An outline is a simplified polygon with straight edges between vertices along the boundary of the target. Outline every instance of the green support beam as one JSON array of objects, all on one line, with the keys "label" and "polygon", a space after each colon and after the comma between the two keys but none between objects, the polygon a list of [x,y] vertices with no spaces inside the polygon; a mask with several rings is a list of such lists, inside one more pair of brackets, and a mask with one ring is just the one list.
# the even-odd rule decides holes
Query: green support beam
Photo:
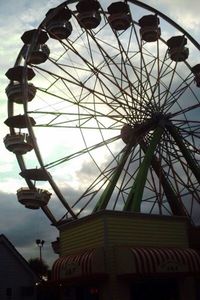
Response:
[{"label": "green support beam", "polygon": [[[177,194],[172,185],[168,179],[162,167],[160,162],[155,155],[152,158],[151,165],[159,180],[161,185],[162,185],[163,190],[166,197],[171,210],[173,214],[173,215],[180,216],[185,216],[189,218],[188,212],[186,210],[183,204],[180,200],[180,198]],[[147,150],[147,146],[143,140],[140,144],[142,149],[145,154]]]},{"label": "green support beam", "polygon": [[126,202],[124,207],[124,211],[126,211],[139,212],[142,200],[143,194],[148,172],[155,150],[159,142],[161,137],[164,130],[164,128],[162,127],[157,127],[154,131],[153,136],[150,142],[150,144],[146,152],[143,160],[141,164],[134,183],[132,188],[129,194]]},{"label": "green support beam", "polygon": [[128,144],[125,148],[125,149],[124,153],[123,153],[119,163],[114,172],[108,184],[102,194],[93,211],[93,213],[101,210],[105,209],[111,197],[118,180],[126,162],[133,146],[133,144]]}]

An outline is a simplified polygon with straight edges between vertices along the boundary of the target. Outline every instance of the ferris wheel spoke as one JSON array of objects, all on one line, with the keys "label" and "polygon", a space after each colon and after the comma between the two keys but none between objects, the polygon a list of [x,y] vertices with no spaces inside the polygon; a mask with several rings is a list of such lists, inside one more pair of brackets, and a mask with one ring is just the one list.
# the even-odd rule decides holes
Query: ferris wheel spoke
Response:
[{"label": "ferris wheel spoke", "polygon": [[[101,170],[99,175],[91,184],[81,196],[74,204],[72,207],[76,207],[83,199],[88,198],[87,202],[85,203],[84,208],[82,207],[78,213],[77,215],[79,215],[82,211],[85,208],[90,204],[93,199],[106,183],[112,181],[113,177],[113,174],[115,174],[117,169],[117,173],[120,166],[119,160],[124,160],[121,158],[121,154],[124,159],[128,152],[126,149],[122,149],[122,151],[114,156],[113,155],[113,159],[110,162],[105,168],[106,169]],[[97,201],[96,199],[96,206],[100,206],[98,205],[99,201],[99,197]],[[117,167],[113,167],[113,163],[117,163]],[[111,196],[113,190],[110,195]]]},{"label": "ferris wheel spoke", "polygon": [[[173,182],[177,183],[177,187],[178,187],[180,192],[179,197],[181,200],[182,205],[183,205],[186,212],[186,215],[192,215],[192,214],[194,211],[194,204],[193,206],[194,201],[199,204],[200,204],[199,197],[199,191],[196,190],[197,184],[196,182],[195,184],[191,177],[192,174],[189,173],[189,170],[187,170],[187,166],[181,164],[183,172],[185,172],[181,175],[174,170],[170,176],[172,181]],[[191,197],[188,202],[187,195],[191,195]],[[170,168],[173,169],[173,168],[174,167]],[[176,179],[176,181],[173,180]],[[175,173],[175,178],[174,176]]]},{"label": "ferris wheel spoke", "polygon": [[[144,85],[144,88],[148,90],[150,94],[148,97],[153,103],[153,109],[157,111],[158,111],[156,100],[151,96],[154,94],[154,90],[153,88],[155,83],[151,79],[152,73],[155,69],[156,62],[157,58],[153,56],[149,56],[146,52],[145,45],[145,43],[141,42],[140,49],[141,56],[140,59],[141,60],[140,65],[140,69],[142,70],[141,75],[141,79],[142,83],[140,84]],[[142,96],[143,99],[146,96]]]},{"label": "ferris wheel spoke", "polygon": [[[103,103],[109,106],[110,106],[110,103],[107,101],[111,98],[113,102],[114,100],[112,99],[116,99],[116,97],[108,86],[104,82],[99,76],[97,77],[102,91],[102,93],[98,90],[92,89],[87,87],[84,83],[76,81],[78,80],[70,74],[68,72],[68,74],[75,82],[75,84],[80,84],[82,88],[86,89],[89,93],[92,93]],[[127,102],[125,106],[123,101],[118,96],[117,102],[123,109],[124,110],[126,111],[127,104]],[[110,80],[113,85],[113,82],[110,77],[104,75],[103,73],[103,77],[105,77]],[[120,114],[120,112],[118,109],[118,114]],[[111,108],[114,110],[114,107]],[[131,109],[131,107],[128,108]],[[126,93],[125,90],[124,92]],[[106,98],[105,96],[106,94]],[[122,96],[122,93],[121,94]],[[82,102],[82,99],[81,100]]]},{"label": "ferris wheel spoke", "polygon": [[[106,177],[103,177],[102,179],[102,174],[100,174],[95,180],[76,201],[72,206],[72,208],[77,209],[77,211],[76,216],[78,217],[91,203],[99,192],[99,189],[102,189],[106,181]],[[81,203],[84,201],[84,204]]]},{"label": "ferris wheel spoke", "polygon": [[[116,79],[116,76],[113,76],[113,72],[111,68],[110,67],[109,63],[112,62],[113,64],[114,59],[111,57],[106,53],[106,56],[103,53],[101,48],[98,44],[98,47],[100,47],[100,54],[102,57],[103,64],[101,63],[97,66],[94,65],[94,63],[90,62],[84,57],[79,54],[75,48],[70,45],[71,47],[72,52],[73,52],[80,57],[82,61],[86,63],[86,64],[92,72],[92,76],[98,75],[97,74],[97,73],[102,75],[104,77],[111,82],[111,84],[118,86],[118,83]],[[105,73],[101,71],[104,66],[106,66],[108,71],[110,71],[110,75]],[[109,62],[107,64],[106,57],[108,57],[109,58]],[[69,45],[68,46],[69,48]],[[98,77],[99,79],[99,76]]]},{"label": "ferris wheel spoke", "polygon": [[[120,115],[117,110],[116,107],[119,108],[119,107],[121,108],[120,104],[114,105],[111,106],[111,110],[109,111],[108,111],[107,115],[104,114],[99,110],[97,114],[91,107],[90,103],[87,102],[85,103],[81,101],[80,103],[75,102],[75,104],[73,100],[70,99],[67,99],[67,100],[68,103],[77,105],[79,107],[83,108],[83,110],[90,112],[94,114],[96,113],[98,117],[99,116],[105,117],[106,116],[110,117],[109,118],[109,119],[113,119],[116,122],[118,122],[121,117],[122,121],[124,119],[124,115]],[[97,97],[96,97],[99,101],[99,105],[102,106],[108,103],[103,103],[103,101],[101,101],[101,95],[99,92]],[[57,95],[57,98],[66,102],[66,98],[63,97],[59,95]],[[53,96],[56,94],[41,90],[42,91],[47,94]],[[111,101],[113,101],[113,99],[109,96],[108,95],[107,100],[112,99]],[[35,112],[33,111],[32,113],[38,113],[39,115],[39,110],[38,110]],[[117,115],[113,115],[114,112]],[[47,114],[50,113],[52,112],[47,112]],[[64,113],[60,114],[63,115],[64,115]]]},{"label": "ferris wheel spoke", "polygon": [[[149,173],[149,178],[147,178],[147,194],[148,192],[148,191],[155,194],[155,200],[150,209],[149,212],[151,214],[153,213],[154,209],[158,210],[160,215],[164,214],[163,213],[162,200],[163,202],[163,193],[161,193],[161,186],[159,182],[158,187],[157,186],[157,182],[156,184],[154,173],[151,167],[150,166]],[[145,202],[145,200],[143,201]],[[144,204],[145,207],[145,203]]]},{"label": "ferris wheel spoke", "polygon": [[193,157],[191,155],[181,138],[180,133],[178,133],[177,129],[173,126],[169,126],[168,129],[170,133],[173,137],[184,156],[187,162],[194,174],[199,183],[200,183],[200,169]]},{"label": "ferris wheel spoke", "polygon": [[[120,126],[119,128],[119,123],[123,123],[123,118],[122,120],[121,116],[115,115],[110,115],[110,113],[107,115],[100,114],[100,112],[95,112],[95,114],[89,113],[83,113],[80,118],[77,113],[69,113],[57,111],[54,112],[45,110],[47,111],[28,111],[28,114],[31,115],[38,117],[35,127],[56,127],[75,128],[75,129],[79,128],[79,124],[78,123],[81,119],[83,127],[83,128],[88,129],[95,130],[99,128],[103,129],[107,129],[114,130],[122,128]],[[52,119],[50,121],[46,122],[42,121],[42,116],[45,116],[43,115],[49,116],[47,115],[52,115]],[[91,120],[93,119],[99,124],[95,126],[93,121],[93,126],[86,126],[85,124]],[[65,116],[69,118],[64,121],[58,121],[55,123],[56,119],[57,121],[61,116],[62,118]],[[110,123],[111,124],[106,126],[102,121],[106,119],[109,119]]]},{"label": "ferris wheel spoke", "polygon": [[[157,60],[157,79],[155,85],[155,87],[153,91],[152,96],[154,98],[155,91],[157,91],[157,95],[158,101],[159,111],[161,108],[160,98],[161,90],[160,82],[161,80],[161,75],[163,64],[160,64],[160,54],[159,43],[160,43],[158,39],[157,44],[157,55],[158,53]],[[165,53],[164,60],[162,61],[165,61],[166,55]]]},{"label": "ferris wheel spoke", "polygon": [[[186,192],[191,193],[192,190],[195,190],[195,185],[193,181],[190,177],[188,167],[184,160],[180,160],[180,156],[178,153],[175,157],[175,162],[172,158],[172,154],[170,153],[167,160],[166,160],[167,156],[166,155],[162,155],[162,160],[166,161],[165,166],[168,166],[168,175],[163,176],[163,187],[165,184],[169,185],[173,186],[176,190],[177,196],[176,194],[173,198],[174,204],[176,206],[173,206],[173,201],[170,205],[172,210],[175,214],[187,215],[189,218],[189,209],[184,200]],[[198,193],[192,197],[194,199],[190,202],[194,201],[198,202]],[[176,199],[179,199],[180,204],[180,208],[177,209],[176,205],[177,205],[176,201],[179,201]],[[166,195],[171,195],[167,193],[170,187],[168,185],[168,189],[164,191]],[[188,182],[185,181],[183,174],[184,174],[186,175],[186,178],[188,178]],[[175,169],[174,166],[177,166],[177,163],[180,164],[178,168]],[[171,185],[169,182],[166,183],[167,178],[171,181]],[[174,148],[173,153],[176,153],[177,149],[176,151],[175,145]],[[180,166],[182,169],[183,175],[181,175],[180,171],[181,173]],[[166,148],[165,151],[167,151],[166,153],[170,150]],[[170,199],[173,199],[171,198],[167,200],[170,204]],[[155,164],[153,160],[152,165]],[[175,191],[173,189],[171,192]]]},{"label": "ferris wheel spoke", "polygon": [[[107,65],[107,66],[111,73],[114,79],[117,76],[114,74],[110,65],[110,63],[112,63],[120,73],[123,78],[127,81],[129,86],[132,86],[133,84],[134,83],[130,82],[129,76],[127,76],[128,73],[126,69],[126,64],[124,63],[122,64],[124,68],[125,69],[120,68],[118,64],[116,62],[115,64],[115,59],[112,58],[105,50],[100,44],[97,39],[94,39],[94,36],[90,33],[91,38],[92,38],[97,45]],[[125,63],[129,63],[138,81],[139,79],[139,77],[136,71],[129,58],[127,53],[124,49],[119,39],[117,39],[119,51],[118,54],[122,61],[126,60],[127,62]],[[128,92],[127,91],[123,89],[123,93],[128,96],[130,97],[131,95],[126,93]],[[133,100],[137,103],[138,102],[137,99],[135,99]],[[138,104],[141,105],[142,105],[140,101]],[[132,87],[136,89],[136,87],[134,86]],[[117,37],[115,33],[116,39]]]},{"label": "ferris wheel spoke", "polygon": [[[196,146],[196,142],[195,142],[194,138],[198,137],[199,140],[199,134],[195,134],[189,130],[189,131],[182,130],[181,132],[181,136],[182,135],[184,139],[188,149],[190,149],[190,152],[196,154],[200,153],[200,149]],[[189,136],[189,139],[186,140],[186,138],[188,138]],[[186,134],[186,135],[184,134],[185,132]]]},{"label": "ferris wheel spoke", "polygon": [[[74,80],[75,85],[82,85],[80,86],[85,88],[86,88],[87,91],[88,89],[88,92],[92,92],[92,90],[87,88],[87,87],[77,80],[77,78],[72,77],[72,75],[68,73],[69,77]],[[105,88],[111,95],[110,95],[106,98],[112,98],[112,99],[114,98],[115,100],[115,96],[113,95],[112,94],[111,91],[107,89],[109,88],[104,84],[102,80],[101,81],[101,85],[105,86],[104,87],[104,91],[102,95],[105,94]],[[121,107],[125,108],[123,104],[123,102],[119,101],[119,97],[118,100],[118,102],[123,106]],[[53,75],[55,78],[56,74],[55,74],[50,74]],[[95,95],[97,92],[98,91],[95,91]],[[124,91],[125,93],[126,95],[126,91]],[[65,72],[67,71],[65,70],[64,70]],[[62,70],[61,66],[60,67]],[[130,97],[129,94],[128,96]],[[131,109],[130,107],[129,110]],[[72,81],[71,83],[73,83]],[[104,75],[105,77],[105,74]],[[64,78],[63,79],[64,81]],[[127,104],[126,105],[127,107]]]},{"label": "ferris wheel spoke", "polygon": [[133,186],[129,194],[125,205],[124,210],[136,211],[140,211],[141,199],[142,199],[144,187],[148,170],[150,166],[151,160],[154,153],[156,147],[159,142],[160,139],[163,132],[163,128],[159,127],[155,129],[154,134],[152,137],[150,144],[146,153],[143,161],[141,164],[140,169],[138,173]]},{"label": "ferris wheel spoke", "polygon": [[195,104],[191,106],[184,108],[181,110],[177,112],[173,113],[172,112],[172,117],[176,117],[180,115],[181,116],[188,112],[191,112],[200,107],[200,103],[196,103],[198,104]]},{"label": "ferris wheel spoke", "polygon": [[[165,150],[168,155],[163,155],[163,160],[168,168],[169,172],[168,175],[175,184],[173,184],[175,188],[176,187],[176,183],[178,183],[179,188],[183,190],[187,189],[191,189],[188,187],[193,187],[194,191],[195,189],[196,182],[194,182],[193,173],[189,166],[188,165],[183,155],[180,155],[180,152],[178,152],[176,144],[175,145],[172,141],[171,143],[171,149],[168,148],[170,147],[166,147]],[[181,198],[181,194],[179,194],[180,196]]]},{"label": "ferris wheel spoke", "polygon": [[196,147],[198,146],[196,146],[200,138],[199,131],[200,133],[200,129],[199,122],[194,120],[179,120],[173,119],[173,125],[180,130],[181,133],[185,140],[186,138],[188,143],[189,143],[189,139],[191,139],[193,143],[192,145],[191,143],[192,148],[196,148],[197,150],[196,149],[197,153],[199,151]]},{"label": "ferris wheel spoke", "polygon": [[[140,65],[139,67],[140,71],[140,75],[135,74],[137,78],[138,82],[138,93],[140,96],[140,100],[144,99],[146,98],[150,104],[152,99],[151,99],[149,95],[146,91],[145,87],[143,87],[143,82],[142,75],[143,71],[142,67],[143,55],[142,41],[140,36],[138,34],[134,20],[132,20],[133,24],[133,29],[135,36],[135,38],[140,55],[139,59],[140,61]],[[146,75],[147,79],[148,77],[148,73],[145,67]],[[132,66],[133,70],[135,70],[135,68],[136,67]],[[130,33],[133,35],[133,32]]]},{"label": "ferris wheel spoke", "polygon": [[[120,177],[116,185],[116,187],[114,193],[113,201],[112,205],[113,209],[117,208],[117,207],[121,209],[123,208],[126,202],[127,197],[129,194],[133,185],[133,183],[136,177],[139,170],[140,164],[143,158],[140,148],[135,144],[132,149],[129,156],[120,175]],[[126,145],[131,148],[131,143],[130,145]],[[134,165],[134,169],[133,171],[133,167]]]},{"label": "ferris wheel spoke", "polygon": [[168,111],[172,111],[173,113],[173,107],[176,105],[180,106],[181,110],[182,112],[182,110],[181,106],[179,102],[180,102],[180,98],[184,96],[190,87],[191,81],[190,79],[190,83],[187,83],[187,81],[189,78],[189,77],[184,80],[186,81],[182,81],[182,83],[178,86],[176,90],[174,90],[172,94],[168,97],[168,101],[166,103],[165,108],[166,114]]},{"label": "ferris wheel spoke", "polygon": [[52,168],[63,163],[75,158],[88,152],[99,148],[104,146],[110,143],[112,143],[120,138],[120,136],[116,136],[114,137],[104,141],[97,144],[95,144],[89,147],[84,148],[77,152],[69,155],[47,164],[45,166],[47,169]]},{"label": "ferris wheel spoke", "polygon": [[100,198],[97,203],[93,211],[94,212],[104,209],[107,207],[108,203],[119,178],[129,155],[132,147],[134,145],[127,145],[127,147],[112,177],[110,181],[106,187]]},{"label": "ferris wheel spoke", "polygon": [[[133,164],[133,162],[138,160],[138,156],[137,145],[130,153],[129,157],[127,157],[127,162],[125,166],[124,164],[123,170],[121,173],[120,180],[117,184],[118,190],[116,193],[115,200],[114,198],[113,204],[113,208],[114,210],[117,206],[119,201],[121,201],[121,205],[125,205],[127,195],[128,191],[128,186],[131,186],[131,182],[132,182],[134,177],[137,172],[136,168],[132,174],[131,175],[129,169]],[[129,145],[128,144],[127,149],[131,146]]]},{"label": "ferris wheel spoke", "polygon": [[[168,176],[166,172],[163,169],[160,162],[156,156],[154,155],[151,162],[152,167],[158,178],[162,187],[168,202],[171,210],[173,214],[178,215],[185,215],[185,210],[184,210],[182,205],[178,199],[178,196],[175,191],[173,187],[173,184],[168,180]],[[141,146],[145,153],[147,150],[147,145],[143,142],[141,142]],[[162,158],[163,160],[163,156],[161,156]]]},{"label": "ferris wheel spoke", "polygon": [[[172,99],[174,99],[174,91],[172,94],[170,91],[172,84],[175,72],[172,72],[172,74],[170,82],[168,86],[167,87],[166,92],[163,94],[162,99],[162,103],[163,101],[162,107],[166,108],[164,109],[166,110],[168,102],[170,101],[169,98]],[[176,98],[175,102],[176,104],[176,100],[177,100]]]}]

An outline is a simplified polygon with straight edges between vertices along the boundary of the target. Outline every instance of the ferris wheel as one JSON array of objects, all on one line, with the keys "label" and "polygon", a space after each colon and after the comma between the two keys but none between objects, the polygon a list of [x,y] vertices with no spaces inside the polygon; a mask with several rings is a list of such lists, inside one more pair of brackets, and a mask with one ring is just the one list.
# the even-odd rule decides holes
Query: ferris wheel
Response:
[{"label": "ferris wheel", "polygon": [[34,209],[41,208],[55,226],[63,221],[76,219],[106,209],[152,214],[186,216],[193,223],[199,222],[200,196],[200,170],[199,166],[200,152],[200,67],[199,44],[182,28],[165,15],[151,7],[138,1],[125,1],[119,2],[88,0],[69,1],[49,10],[38,28],[27,31],[22,35],[23,46],[19,53],[14,66],[7,71],[6,75],[10,81],[6,89],[8,100],[8,117],[5,122],[10,130],[4,140],[6,148],[15,154],[20,168],[20,175],[25,181],[24,186],[17,191],[18,200],[28,208]]}]

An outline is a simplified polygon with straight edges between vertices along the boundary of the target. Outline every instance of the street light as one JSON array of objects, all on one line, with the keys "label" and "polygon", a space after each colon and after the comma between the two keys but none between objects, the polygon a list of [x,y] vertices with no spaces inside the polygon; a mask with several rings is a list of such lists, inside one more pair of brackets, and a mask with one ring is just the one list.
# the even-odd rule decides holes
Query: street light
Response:
[{"label": "street light", "polygon": [[40,261],[42,261],[42,248],[45,242],[44,240],[36,239],[36,243],[39,248],[40,257]]}]

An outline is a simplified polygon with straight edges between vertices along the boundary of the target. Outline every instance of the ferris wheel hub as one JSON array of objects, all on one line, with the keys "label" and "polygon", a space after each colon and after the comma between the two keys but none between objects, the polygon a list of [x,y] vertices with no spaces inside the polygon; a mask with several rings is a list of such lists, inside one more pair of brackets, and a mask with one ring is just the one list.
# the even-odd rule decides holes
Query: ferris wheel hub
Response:
[{"label": "ferris wheel hub", "polygon": [[171,116],[169,112],[169,114],[165,114],[161,112],[154,112],[151,117],[142,122],[135,123],[134,126],[129,125],[131,124],[126,124],[122,127],[121,132],[121,137],[125,144],[131,143],[135,144],[136,143],[141,139],[151,130],[156,128],[157,127],[165,127],[169,122],[170,116]]}]

